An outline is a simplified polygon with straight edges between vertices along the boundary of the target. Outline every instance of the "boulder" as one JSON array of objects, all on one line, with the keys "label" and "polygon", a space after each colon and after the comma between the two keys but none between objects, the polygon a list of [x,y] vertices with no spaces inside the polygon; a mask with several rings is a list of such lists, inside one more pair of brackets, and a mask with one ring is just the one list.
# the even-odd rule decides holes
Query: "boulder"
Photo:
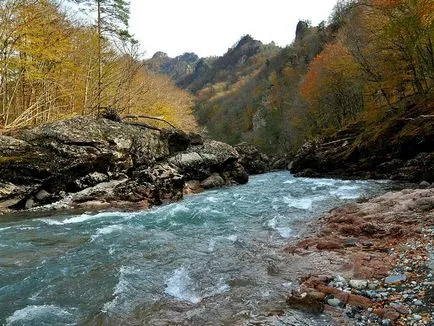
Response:
[{"label": "boulder", "polygon": [[245,169],[248,174],[259,174],[270,171],[270,160],[267,155],[261,152],[259,149],[252,145],[245,143],[241,143],[237,145],[236,144],[235,148],[238,153],[240,157],[240,163]]},{"label": "boulder", "polygon": [[60,200],[65,203],[69,200],[72,206],[86,202],[99,203],[143,203],[143,206],[156,205],[169,201],[182,199],[186,181],[195,180],[199,186],[194,191],[204,188],[219,187],[226,184],[240,184],[248,181],[248,176],[243,166],[239,164],[239,155],[235,149],[229,145],[221,142],[203,139],[199,134],[187,133],[176,129],[154,130],[141,126],[104,119],[95,119],[88,117],[76,117],[71,119],[48,124],[32,128],[14,131],[0,136],[0,211],[28,209],[53,203]]},{"label": "boulder", "polygon": [[224,179],[217,173],[213,173],[211,176],[201,182],[201,186],[205,189],[207,189],[219,187],[223,186],[225,183]]}]

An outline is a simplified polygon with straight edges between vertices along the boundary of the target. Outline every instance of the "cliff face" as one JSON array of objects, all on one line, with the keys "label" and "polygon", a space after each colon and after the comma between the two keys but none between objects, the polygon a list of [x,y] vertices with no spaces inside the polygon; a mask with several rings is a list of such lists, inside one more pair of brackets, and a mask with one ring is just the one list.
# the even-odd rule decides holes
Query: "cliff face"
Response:
[{"label": "cliff face", "polygon": [[107,120],[79,117],[69,120],[18,131],[0,137],[0,211],[28,209],[61,201],[69,207],[79,206],[85,204],[103,206],[121,206],[133,203],[138,206],[156,205],[168,201],[182,199],[186,183],[194,181],[195,190],[229,184],[244,183],[248,181],[248,175],[238,161],[240,156],[235,149],[226,144],[211,140],[205,140],[195,134],[187,134],[179,130],[168,130],[158,131]]},{"label": "cliff face", "polygon": [[405,112],[392,118],[371,125],[364,123],[350,125],[330,137],[306,143],[297,154],[292,165],[291,171],[301,176],[342,176],[358,178],[380,178],[400,180],[434,182],[434,104],[429,102],[408,108]]},{"label": "cliff face", "polygon": [[166,53],[162,52],[156,52],[152,58],[145,61],[145,66],[151,71],[155,73],[159,73],[167,75],[171,78],[176,82],[178,82],[194,72],[199,61],[199,57],[194,53],[185,53],[174,58],[169,57]]}]

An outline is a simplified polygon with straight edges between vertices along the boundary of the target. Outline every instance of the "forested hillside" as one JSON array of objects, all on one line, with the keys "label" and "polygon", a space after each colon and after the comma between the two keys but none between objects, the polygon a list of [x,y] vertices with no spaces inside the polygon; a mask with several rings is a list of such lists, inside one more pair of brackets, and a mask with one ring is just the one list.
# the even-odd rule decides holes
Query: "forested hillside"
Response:
[{"label": "forested hillside", "polygon": [[[72,1],[80,6],[63,1],[60,6],[56,1],[42,0],[1,0],[0,5],[0,77],[0,129],[10,129],[63,119],[76,115],[97,115],[109,107],[125,114],[148,114],[162,117],[185,129],[194,129],[196,125],[192,112],[192,96],[176,87],[173,81],[168,78],[147,72],[142,61],[138,43],[128,34],[129,2],[109,0],[99,1],[94,0]],[[77,20],[78,10],[85,10],[88,14]]]},{"label": "forested hillside", "polygon": [[354,122],[361,123],[365,129],[376,130],[395,117],[402,119],[433,113],[428,103],[433,100],[434,70],[434,3],[430,0],[372,0],[344,1],[340,0],[337,4],[329,20],[314,27],[308,21],[301,21],[297,27],[296,38],[290,46],[278,51],[275,47],[262,45],[248,36],[242,38],[238,44],[223,56],[212,61],[201,60],[196,64],[196,71],[177,83],[197,96],[196,114],[211,136],[233,143],[248,141],[260,146],[264,150],[270,153],[285,153],[297,150],[306,139],[330,135]]}]

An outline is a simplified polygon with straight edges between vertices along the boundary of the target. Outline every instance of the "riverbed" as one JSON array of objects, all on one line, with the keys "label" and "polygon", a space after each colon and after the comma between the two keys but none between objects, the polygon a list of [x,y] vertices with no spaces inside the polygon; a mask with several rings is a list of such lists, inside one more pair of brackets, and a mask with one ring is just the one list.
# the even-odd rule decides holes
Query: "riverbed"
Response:
[{"label": "riverbed", "polygon": [[[247,185],[212,190],[186,197],[183,201],[138,212],[104,212],[57,216],[53,214],[0,223],[0,324],[13,325],[91,325],[101,322],[107,324],[184,325],[231,325],[240,324],[282,304],[287,293],[296,286],[299,271],[313,270],[321,266],[304,265],[302,257],[295,258],[282,250],[285,244],[297,238],[312,219],[324,212],[348,202],[383,193],[393,186],[389,181],[352,181],[346,180],[295,178],[287,172],[277,172],[252,177]],[[308,325],[324,325],[326,316],[305,316]]]}]

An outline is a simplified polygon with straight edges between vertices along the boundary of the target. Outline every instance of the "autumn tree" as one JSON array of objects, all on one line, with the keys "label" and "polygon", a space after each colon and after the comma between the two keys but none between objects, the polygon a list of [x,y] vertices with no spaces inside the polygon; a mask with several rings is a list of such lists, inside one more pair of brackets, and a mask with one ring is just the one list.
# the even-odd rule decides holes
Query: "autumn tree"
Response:
[{"label": "autumn tree", "polygon": [[309,70],[303,81],[301,88],[301,92],[308,104],[309,109],[308,112],[311,124],[316,133],[323,128],[340,128],[356,117],[363,108],[363,84],[358,67],[351,54],[340,42],[328,45],[309,65]]},{"label": "autumn tree", "polygon": [[432,91],[434,83],[434,49],[433,45],[434,31],[433,4],[432,0],[364,0],[359,3],[359,8],[355,11],[345,32],[346,38],[346,44],[369,81],[372,95],[381,94],[384,101],[390,109],[395,110],[401,100],[413,95],[417,95],[422,98]]},{"label": "autumn tree", "polygon": [[96,13],[96,27],[98,38],[97,47],[98,51],[97,56],[98,85],[97,88],[97,114],[99,113],[102,106],[103,78],[103,67],[102,63],[103,49],[103,43],[105,38],[118,38],[125,42],[132,38],[128,31],[128,23],[130,14],[129,7],[129,2],[124,0],[71,0],[78,4],[83,5],[91,11]]}]

